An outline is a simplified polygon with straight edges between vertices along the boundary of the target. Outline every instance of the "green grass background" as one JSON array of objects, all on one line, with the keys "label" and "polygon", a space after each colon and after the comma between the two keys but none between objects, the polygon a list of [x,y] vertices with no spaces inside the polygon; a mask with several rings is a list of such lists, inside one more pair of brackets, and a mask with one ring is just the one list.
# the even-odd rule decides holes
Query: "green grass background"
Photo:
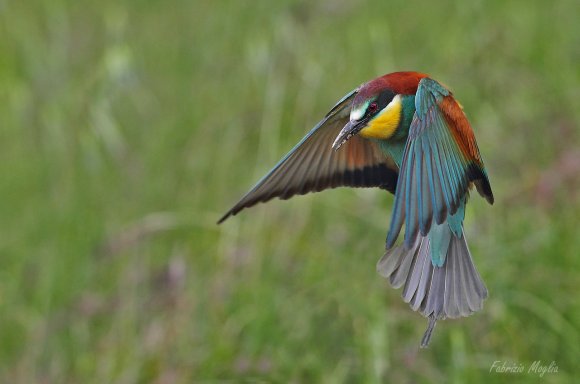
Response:
[{"label": "green grass background", "polygon": [[[576,1],[388,1],[124,1],[4,0],[0,8],[0,383],[175,383],[254,382],[331,383],[528,382],[569,383],[580,378],[580,106],[580,3]],[[473,125],[497,199],[493,207],[474,194],[468,207],[465,228],[476,263],[491,292],[483,311],[469,318],[439,323],[429,350],[417,349],[427,321],[410,309],[375,271],[388,227],[392,197],[382,191],[338,189],[255,207],[217,227],[216,220],[320,119],[339,97],[366,80],[397,70],[420,70],[451,86]],[[543,375],[488,372],[496,359],[528,366],[535,360],[557,363],[559,373]]]}]

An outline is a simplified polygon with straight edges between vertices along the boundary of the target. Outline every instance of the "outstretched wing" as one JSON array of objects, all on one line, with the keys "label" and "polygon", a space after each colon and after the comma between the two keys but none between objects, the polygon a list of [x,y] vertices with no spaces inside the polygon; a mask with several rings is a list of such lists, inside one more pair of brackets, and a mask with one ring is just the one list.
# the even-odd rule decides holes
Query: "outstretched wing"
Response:
[{"label": "outstretched wing", "polygon": [[217,222],[220,223],[243,209],[276,197],[287,199],[293,196],[341,186],[360,187],[381,187],[393,193],[397,182],[398,168],[392,159],[383,154],[377,144],[357,136],[352,137],[337,151],[332,150],[332,143],[349,119],[350,107],[357,90],[354,90],[342,98],[322,120],[264,177],[237,203]]},{"label": "outstretched wing", "polygon": [[411,124],[405,148],[396,190],[394,207],[389,232],[387,236],[387,249],[394,245],[403,224],[405,223],[405,243],[408,247],[413,244],[419,231],[424,237],[429,231],[433,219],[439,225],[458,210],[461,199],[467,194],[471,181],[475,184],[478,191],[492,205],[494,200],[491,188],[473,132],[467,119],[461,108],[447,89],[433,79],[425,78],[420,81],[415,98],[416,111]]}]

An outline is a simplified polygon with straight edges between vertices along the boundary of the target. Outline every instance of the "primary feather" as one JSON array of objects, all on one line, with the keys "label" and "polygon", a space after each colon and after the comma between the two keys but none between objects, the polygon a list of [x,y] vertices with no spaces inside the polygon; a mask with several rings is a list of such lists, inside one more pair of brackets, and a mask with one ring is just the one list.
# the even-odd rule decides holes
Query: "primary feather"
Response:
[{"label": "primary feather", "polygon": [[[482,187],[477,190],[492,203],[493,197],[474,136],[463,113],[456,113],[460,108],[448,90],[431,78],[423,78],[419,83],[415,99],[416,111],[409,129],[409,133],[402,159],[400,175],[397,185],[391,224],[387,238],[387,248],[392,248],[404,222],[406,226],[405,235],[405,243],[409,248],[413,243],[420,228],[422,235],[426,235],[433,219],[440,225],[449,214],[454,214],[458,208],[460,199],[468,193],[469,184],[473,181],[478,181]],[[422,199],[414,198],[418,191],[422,192]]]},{"label": "primary feather", "polygon": [[348,122],[351,102],[358,90],[354,90],[341,99],[322,120],[265,176],[217,222],[220,223],[243,209],[254,205],[259,202],[265,202],[273,198],[289,199],[290,197],[342,186],[359,187],[379,187],[394,193],[399,169],[392,159],[384,155],[377,144],[357,136],[352,137],[344,146],[341,151],[332,151],[332,144],[342,127]]}]

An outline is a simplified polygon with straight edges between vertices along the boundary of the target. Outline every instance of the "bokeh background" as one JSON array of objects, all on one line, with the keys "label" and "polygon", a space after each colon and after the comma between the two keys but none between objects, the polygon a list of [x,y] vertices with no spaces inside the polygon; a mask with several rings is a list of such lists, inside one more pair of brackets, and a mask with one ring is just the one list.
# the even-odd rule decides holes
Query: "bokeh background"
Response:
[{"label": "bokeh background", "polygon": [[[315,382],[332,383],[527,382],[568,383],[580,377],[580,106],[580,2],[474,1],[401,2],[328,0],[320,1],[124,1],[0,0],[0,379],[3,383],[112,383]],[[439,323],[429,350],[417,348],[426,324],[374,270],[382,253],[393,198],[383,191],[338,189],[258,206],[218,226],[215,221],[325,114],[337,99],[366,80],[396,70],[420,70],[451,86],[472,122],[497,200],[493,207],[474,194],[468,207],[465,228],[476,263],[491,292],[483,311],[469,318]],[[535,360],[559,366],[556,374],[500,374],[489,370],[495,360],[529,367]]]}]

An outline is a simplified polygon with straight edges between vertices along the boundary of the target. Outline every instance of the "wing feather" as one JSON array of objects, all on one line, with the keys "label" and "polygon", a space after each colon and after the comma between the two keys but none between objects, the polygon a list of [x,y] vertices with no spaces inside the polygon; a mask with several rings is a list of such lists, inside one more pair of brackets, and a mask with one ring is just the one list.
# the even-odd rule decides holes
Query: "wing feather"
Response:
[{"label": "wing feather", "polygon": [[387,250],[393,246],[404,223],[405,225],[405,245],[409,248],[415,241],[419,232],[424,236],[428,233],[433,220],[438,224],[444,223],[448,215],[456,213],[462,200],[467,193],[471,183],[475,183],[480,194],[493,204],[493,197],[483,162],[481,158],[473,132],[460,106],[454,99],[450,91],[431,78],[424,78],[420,81],[415,97],[415,113],[409,130],[409,134],[405,147],[395,194],[395,200],[391,224],[387,238]]},{"label": "wing feather", "polygon": [[347,141],[337,152],[332,149],[332,143],[341,130],[348,121],[351,103],[358,90],[354,90],[341,99],[322,120],[265,176],[228,211],[218,222],[219,223],[236,214],[243,209],[276,197],[287,199],[293,196],[342,186],[359,187],[379,187],[394,193],[398,176],[398,168],[393,159],[384,154],[375,142],[356,136]]}]

